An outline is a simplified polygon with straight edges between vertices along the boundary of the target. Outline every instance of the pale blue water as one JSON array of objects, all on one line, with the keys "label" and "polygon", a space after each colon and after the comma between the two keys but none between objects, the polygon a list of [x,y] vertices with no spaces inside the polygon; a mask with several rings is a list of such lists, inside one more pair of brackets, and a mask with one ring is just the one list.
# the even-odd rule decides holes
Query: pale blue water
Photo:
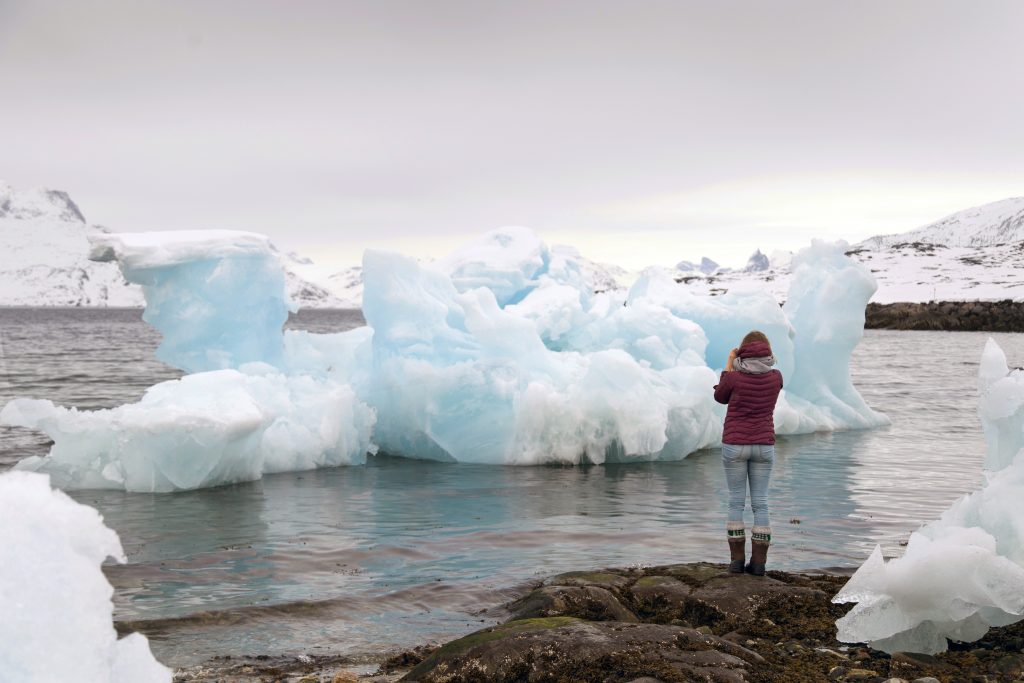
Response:
[{"label": "pale blue water", "polygon": [[[494,608],[531,580],[567,569],[725,559],[723,474],[717,452],[707,450],[681,462],[597,467],[497,467],[374,459],[366,466],[267,476],[260,482],[178,494],[74,493],[75,498],[98,508],[123,540],[129,564],[109,567],[118,620],[131,620],[150,635],[158,658],[174,666],[196,663],[218,654],[339,653],[367,655],[462,634],[501,616]],[[869,331],[852,359],[853,378],[870,404],[891,416],[894,426],[876,431],[820,434],[780,439],[771,492],[774,538],[770,562],[780,568],[855,567],[877,542],[892,555],[910,532],[979,484],[984,445],[976,413],[976,370],[987,334]],[[0,309],[0,403],[16,395],[42,397],[84,408],[108,407],[136,399],[151,384],[178,374],[151,359],[157,338],[134,311]],[[0,468],[46,449],[46,438],[21,430],[0,430]],[[357,313],[310,311],[294,324],[315,331],[342,330],[361,323]],[[995,335],[1015,365],[1024,360],[1024,335]]]}]

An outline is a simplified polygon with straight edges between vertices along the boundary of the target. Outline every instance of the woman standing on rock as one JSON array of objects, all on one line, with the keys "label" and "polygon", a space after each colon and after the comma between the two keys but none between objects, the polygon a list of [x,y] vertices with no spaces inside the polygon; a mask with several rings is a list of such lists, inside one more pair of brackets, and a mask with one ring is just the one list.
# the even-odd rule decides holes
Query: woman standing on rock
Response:
[{"label": "woman standing on rock", "polygon": [[[731,351],[719,382],[714,388],[715,401],[728,405],[724,426],[722,454],[729,494],[727,533],[731,557],[729,572],[763,576],[771,534],[767,500],[767,493],[774,456],[775,437],[773,415],[778,395],[783,386],[782,374],[772,367],[776,362],[766,335],[758,331],[750,331],[743,339],[739,347]],[[754,519],[750,561],[745,567],[745,525],[743,520],[748,482]]]}]

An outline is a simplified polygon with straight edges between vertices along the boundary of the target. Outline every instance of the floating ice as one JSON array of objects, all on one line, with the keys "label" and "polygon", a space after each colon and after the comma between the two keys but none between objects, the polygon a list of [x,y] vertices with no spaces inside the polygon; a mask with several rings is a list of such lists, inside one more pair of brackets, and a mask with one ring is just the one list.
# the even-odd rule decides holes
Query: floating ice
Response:
[{"label": "floating ice", "polygon": [[176,491],[258,479],[263,473],[362,463],[371,447],[374,412],[356,397],[346,378],[358,348],[369,338],[366,329],[337,335],[281,334],[288,310],[284,281],[278,258],[266,238],[252,233],[185,231],[163,233],[106,235],[93,240],[92,258],[118,258],[127,280],[142,284],[148,304],[144,317],[165,335],[156,356],[193,374],[152,386],[139,402],[105,410],[85,411],[57,406],[46,400],[16,399],[0,410],[0,422],[45,431],[55,443],[47,457],[30,457],[17,464],[18,469],[45,472],[62,488],[121,488],[132,491]]},{"label": "floating ice", "polygon": [[[719,439],[721,426],[712,402],[705,397],[716,376],[692,353],[689,362],[655,370],[622,349],[608,348],[587,353],[551,350],[545,346],[532,319],[500,308],[490,288],[478,288],[459,294],[447,275],[395,254],[368,251],[364,257],[364,317],[373,329],[372,370],[355,381],[358,393],[378,412],[374,440],[383,451],[399,455],[466,462],[532,464],[547,462],[577,463],[662,457],[680,458]],[[703,335],[695,325],[683,323],[702,352]]]},{"label": "floating ice", "polygon": [[369,447],[374,415],[346,383],[304,374],[288,375],[269,365],[251,362],[236,370],[207,371],[152,386],[139,402],[105,410],[85,411],[57,406],[46,400],[21,399],[10,402],[0,414],[3,423],[38,429],[55,441],[47,457],[32,456],[18,463],[18,469],[45,472],[62,488],[121,488],[131,491],[177,491],[257,479],[264,473],[363,463]]},{"label": "floating ice", "polygon": [[144,635],[134,634],[118,640],[112,621],[113,605],[111,599],[113,590],[99,567],[108,556],[122,562],[126,560],[117,534],[103,524],[101,516],[90,507],[76,503],[61,491],[51,490],[46,476],[23,472],[10,472],[0,475],[0,542],[0,615],[0,677],[5,681],[87,681],[99,683],[170,683],[172,673],[153,658]]},{"label": "floating ice", "polygon": [[265,235],[235,231],[168,231],[152,233],[110,233],[90,236],[90,259],[100,261],[117,260],[128,282],[142,285],[146,303],[143,319],[163,334],[156,356],[160,361],[189,372],[238,367],[243,362],[258,361],[279,364],[282,354],[281,328],[287,318],[289,306],[284,273],[278,254]]},{"label": "floating ice", "polygon": [[947,640],[970,642],[980,639],[990,627],[1010,624],[1024,619],[1024,509],[1020,504],[1024,489],[1024,371],[1009,371],[1003,351],[990,338],[983,353],[979,374],[980,397],[979,411],[988,442],[988,453],[985,466],[989,473],[984,487],[954,503],[940,518],[912,534],[903,557],[885,562],[878,547],[833,600],[859,603],[837,623],[840,641],[867,642],[874,648],[890,652],[898,650],[931,653],[947,650]]},{"label": "floating ice", "polygon": [[780,434],[885,424],[885,418],[867,407],[850,382],[847,357],[861,336],[863,309],[875,286],[868,270],[843,256],[844,244],[816,244],[801,254],[790,300],[783,309],[764,291],[735,289],[720,297],[697,297],[659,269],[648,269],[629,291],[596,292],[594,268],[569,247],[549,248],[525,228],[496,230],[436,263],[425,265],[396,254],[368,250],[363,263],[365,328],[331,336],[280,330],[288,306],[276,256],[265,240],[250,233],[115,235],[94,244],[94,258],[118,258],[128,279],[144,283],[148,305],[146,317],[165,334],[159,357],[194,374],[151,388],[139,403],[104,411],[82,412],[17,398],[0,412],[0,421],[46,431],[55,442],[48,457],[27,459],[18,467],[49,472],[61,487],[121,487],[133,490],[177,490],[257,478],[264,472],[358,463],[373,449],[405,457],[494,464],[579,463],[680,458],[721,441],[723,408],[713,401],[711,389],[730,349],[752,328],[769,335],[787,384],[775,416]]}]

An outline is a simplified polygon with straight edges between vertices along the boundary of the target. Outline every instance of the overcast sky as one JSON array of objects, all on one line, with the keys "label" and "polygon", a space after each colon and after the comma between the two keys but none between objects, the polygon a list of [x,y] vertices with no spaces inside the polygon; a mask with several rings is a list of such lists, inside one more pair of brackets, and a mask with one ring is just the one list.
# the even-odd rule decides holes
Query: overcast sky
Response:
[{"label": "overcast sky", "polygon": [[753,249],[798,248],[815,236],[858,240],[873,234],[908,230],[968,206],[1024,194],[1024,1],[864,1],[528,1],[204,2],[0,2],[0,177],[17,187],[47,186],[69,191],[89,220],[122,231],[210,227],[254,230],[331,268],[357,263],[364,247],[384,247],[430,258],[487,229],[512,224],[531,226],[549,243],[568,242],[594,258],[633,267],[710,256],[727,265],[742,264]]}]

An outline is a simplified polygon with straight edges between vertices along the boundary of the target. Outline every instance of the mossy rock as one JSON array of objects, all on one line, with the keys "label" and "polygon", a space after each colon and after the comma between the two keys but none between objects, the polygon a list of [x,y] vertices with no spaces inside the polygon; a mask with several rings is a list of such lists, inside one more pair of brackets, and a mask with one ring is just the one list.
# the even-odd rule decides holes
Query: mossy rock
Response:
[{"label": "mossy rock", "polygon": [[574,571],[564,573],[551,577],[543,583],[547,586],[553,585],[568,586],[595,586],[611,590],[619,590],[629,585],[633,579],[629,576],[609,571]]},{"label": "mossy rock", "polygon": [[691,586],[698,587],[713,578],[724,574],[728,574],[726,565],[701,562],[695,563],[654,567],[646,570],[645,575],[666,575],[676,577]]},{"label": "mossy rock", "polygon": [[461,655],[486,643],[523,634],[542,631],[561,627],[580,620],[573,617],[547,617],[516,620],[477,631],[443,645],[426,658],[401,680],[419,680],[418,676],[431,669],[441,662]]},{"label": "mossy rock", "polygon": [[596,621],[611,621],[634,622],[639,620],[630,610],[623,606],[611,591],[597,586],[571,586],[555,585],[538,588],[523,598],[512,603],[508,607],[512,615],[512,619],[524,619],[540,617],[571,616]]},{"label": "mossy rock", "polygon": [[751,667],[765,662],[759,654],[727,641],[689,629],[666,625],[611,622],[594,622],[564,618],[518,620],[475,633],[446,645],[422,662],[402,680],[429,683],[467,682],[524,683],[587,681],[629,682],[646,676],[669,683],[697,680],[748,681]]}]

